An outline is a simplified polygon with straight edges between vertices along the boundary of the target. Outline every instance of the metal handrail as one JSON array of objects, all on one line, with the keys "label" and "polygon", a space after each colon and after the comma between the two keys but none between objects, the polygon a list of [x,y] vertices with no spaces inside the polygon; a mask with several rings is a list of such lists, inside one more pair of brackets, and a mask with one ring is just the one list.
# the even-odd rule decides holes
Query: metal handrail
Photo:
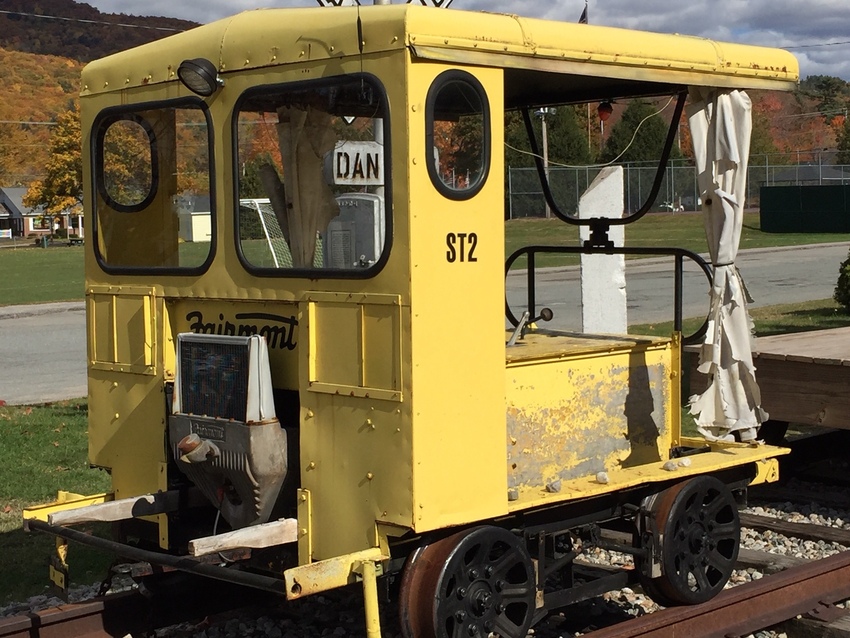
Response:
[{"label": "metal handrail", "polygon": [[608,237],[608,230],[613,226],[629,224],[638,220],[648,213],[655,201],[663,180],[672,148],[678,132],[679,123],[684,107],[688,90],[682,89],[677,94],[678,98],[668,131],[651,190],[643,206],[637,211],[631,214],[615,218],[603,217],[581,218],[570,215],[562,211],[555,199],[551,189],[531,121],[529,110],[524,108],[521,112],[527,132],[532,153],[539,176],[544,197],[549,207],[558,219],[570,224],[590,227],[590,236],[585,245],[598,247],[613,248],[613,244]]},{"label": "metal handrail", "polygon": [[[527,286],[528,290],[527,309],[529,316],[536,317],[535,285],[536,279],[535,256],[540,253],[585,254],[612,254],[654,256],[673,256],[675,261],[674,284],[674,330],[681,333],[683,320],[683,271],[684,259],[687,258],[699,265],[711,286],[713,274],[710,264],[698,254],[687,249],[672,247],[607,247],[603,248],[592,246],[549,246],[535,245],[518,249],[506,259],[505,273],[506,279],[516,259],[524,255],[527,256]],[[699,343],[706,334],[709,318],[707,313],[705,321],[697,331],[683,338],[684,345]],[[506,317],[515,328],[519,322],[511,310],[506,294],[505,303]]]}]

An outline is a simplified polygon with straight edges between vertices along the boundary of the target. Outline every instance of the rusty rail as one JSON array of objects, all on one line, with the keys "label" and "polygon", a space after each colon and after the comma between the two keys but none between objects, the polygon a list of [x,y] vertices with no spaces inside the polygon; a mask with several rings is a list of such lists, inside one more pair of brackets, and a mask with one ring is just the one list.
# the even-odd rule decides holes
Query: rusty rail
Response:
[{"label": "rusty rail", "polygon": [[826,604],[850,598],[850,550],[793,568],[768,577],[726,590],[712,600],[701,605],[666,609],[587,634],[595,638],[668,638],[672,636],[686,636],[690,638],[715,638],[719,636],[737,636],[746,635],[808,612],[816,611]]},{"label": "rusty rail", "polygon": [[148,629],[149,605],[139,593],[131,593],[114,595],[82,603],[69,604],[23,615],[0,619],[0,638],[62,638],[66,637],[87,638],[111,638]]}]

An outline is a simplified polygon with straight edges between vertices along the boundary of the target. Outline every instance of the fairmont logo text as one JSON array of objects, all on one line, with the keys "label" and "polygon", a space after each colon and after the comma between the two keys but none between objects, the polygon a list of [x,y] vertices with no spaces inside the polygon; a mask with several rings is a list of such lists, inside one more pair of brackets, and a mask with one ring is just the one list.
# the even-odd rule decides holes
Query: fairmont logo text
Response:
[{"label": "fairmont logo text", "polygon": [[222,313],[218,315],[218,321],[205,322],[202,311],[191,311],[186,316],[190,330],[194,333],[236,336],[247,336],[257,334],[265,337],[269,348],[294,350],[296,346],[294,331],[298,323],[295,316],[282,316],[269,313],[239,313],[235,315],[235,322],[227,321]]}]

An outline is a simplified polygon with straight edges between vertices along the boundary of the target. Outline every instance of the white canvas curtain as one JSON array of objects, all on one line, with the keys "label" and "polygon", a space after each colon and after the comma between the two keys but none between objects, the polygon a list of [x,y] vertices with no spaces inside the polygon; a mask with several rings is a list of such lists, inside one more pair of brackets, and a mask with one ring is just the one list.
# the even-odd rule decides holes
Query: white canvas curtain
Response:
[{"label": "white canvas curtain", "polygon": [[694,149],[706,234],[714,273],[711,291],[708,331],[701,349],[699,371],[709,375],[709,385],[704,393],[690,397],[690,412],[695,415],[699,430],[708,439],[727,439],[752,440],[757,437],[758,427],[768,416],[760,407],[760,393],[756,381],[751,349],[752,323],[747,310],[745,289],[735,263],[741,234],[752,118],[751,101],[745,92],[691,87],[688,114]]}]

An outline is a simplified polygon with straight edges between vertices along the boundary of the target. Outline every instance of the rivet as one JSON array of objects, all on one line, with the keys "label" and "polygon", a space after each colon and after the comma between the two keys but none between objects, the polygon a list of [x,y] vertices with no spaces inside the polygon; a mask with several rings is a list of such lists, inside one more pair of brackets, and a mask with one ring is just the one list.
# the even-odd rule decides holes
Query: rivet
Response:
[{"label": "rivet", "polygon": [[373,473],[371,472],[367,472],[366,477],[368,480],[372,480],[374,477]]},{"label": "rivet", "polygon": [[300,533],[302,536],[306,536],[307,534],[307,530],[306,528],[302,528],[300,529]]},{"label": "rivet", "polygon": [[120,416],[119,413],[115,413],[114,416],[114,417],[116,420],[119,419]]},{"label": "rivet", "polygon": [[309,419],[313,418],[314,416],[314,414],[312,410],[308,409],[306,414],[306,418]]},{"label": "rivet", "polygon": [[311,469],[315,469],[316,465],[316,463],[311,461],[308,465],[308,469],[313,470]]},{"label": "rivet", "polygon": [[307,501],[307,497],[305,494],[301,494],[300,496],[299,494],[299,499],[302,503]]}]

